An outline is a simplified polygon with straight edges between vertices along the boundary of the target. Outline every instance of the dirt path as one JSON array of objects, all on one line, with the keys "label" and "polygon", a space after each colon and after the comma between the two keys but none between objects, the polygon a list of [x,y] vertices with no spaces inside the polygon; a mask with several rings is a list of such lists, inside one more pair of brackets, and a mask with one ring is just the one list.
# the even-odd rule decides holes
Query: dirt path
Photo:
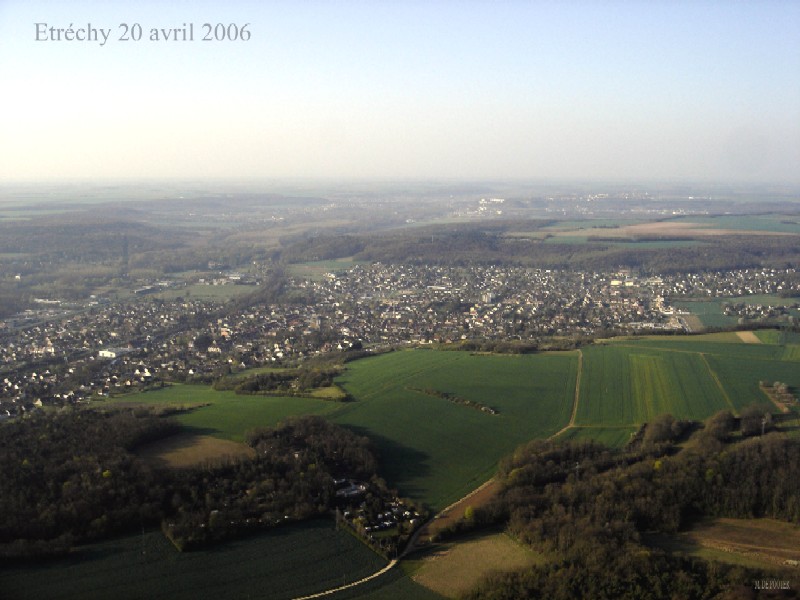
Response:
[{"label": "dirt path", "polygon": [[579,400],[583,358],[582,352],[579,348],[577,351],[578,355],[578,363],[574,397],[572,411],[570,419],[567,425],[557,432],[549,437],[548,441],[556,438],[569,429],[574,427],[577,414]]},{"label": "dirt path", "polygon": [[420,537],[427,536],[429,539],[443,529],[460,519],[468,506],[477,507],[482,506],[490,501],[498,491],[499,485],[496,479],[492,478],[457,501],[442,510],[417,530],[410,540],[400,558],[402,558],[416,550],[417,543]]},{"label": "dirt path", "polygon": [[350,588],[355,587],[380,576],[392,569],[398,562],[398,559],[393,559],[390,563],[380,570],[366,577],[354,582],[313,594],[294,598],[291,600],[309,600],[326,596]]}]

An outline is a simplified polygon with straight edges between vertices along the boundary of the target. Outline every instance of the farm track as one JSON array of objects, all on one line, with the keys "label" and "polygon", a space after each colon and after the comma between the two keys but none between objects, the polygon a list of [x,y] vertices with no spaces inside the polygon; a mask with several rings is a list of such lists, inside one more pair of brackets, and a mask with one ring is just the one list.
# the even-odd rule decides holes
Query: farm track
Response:
[{"label": "farm track", "polygon": [[424,533],[428,531],[430,525],[453,510],[457,508],[471,498],[483,491],[497,485],[497,480],[493,477],[482,484],[461,498],[440,511],[416,531],[410,540],[400,557],[401,559],[416,550],[416,544],[419,537]]},{"label": "farm track", "polygon": [[384,567],[378,571],[357,581],[334,588],[333,588],[305,596],[292,598],[292,600],[309,600],[322,597],[360,585],[378,577],[389,571],[398,563],[398,559],[393,559]]},{"label": "farm track", "polygon": [[555,439],[569,429],[574,427],[578,409],[583,361],[583,352],[579,349],[577,350],[578,356],[578,362],[573,405],[570,419],[567,425],[546,439],[550,440]]}]

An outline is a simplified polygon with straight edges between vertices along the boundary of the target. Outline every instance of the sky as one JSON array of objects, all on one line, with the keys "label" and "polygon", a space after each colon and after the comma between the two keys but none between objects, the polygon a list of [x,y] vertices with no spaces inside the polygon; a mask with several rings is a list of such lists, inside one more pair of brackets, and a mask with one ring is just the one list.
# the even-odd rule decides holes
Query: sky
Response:
[{"label": "sky", "polygon": [[[726,182],[800,183],[800,1],[564,1],[302,1],[76,1],[0,0],[0,182],[127,179],[264,179],[275,178],[671,180]],[[109,31],[108,40],[68,40],[49,28],[85,31],[90,27]],[[164,40],[164,30],[179,28],[179,39]]]}]

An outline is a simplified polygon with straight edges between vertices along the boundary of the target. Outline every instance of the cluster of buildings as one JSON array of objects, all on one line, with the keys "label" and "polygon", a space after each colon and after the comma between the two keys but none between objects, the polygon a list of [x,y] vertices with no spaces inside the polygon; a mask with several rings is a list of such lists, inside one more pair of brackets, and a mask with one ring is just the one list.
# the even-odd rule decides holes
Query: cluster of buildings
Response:
[{"label": "cluster of buildings", "polygon": [[[730,297],[775,293],[800,294],[800,280],[794,270],[764,269],[640,278],[627,271],[608,273],[547,270],[505,266],[455,267],[376,264],[355,266],[342,274],[327,273],[321,280],[292,280],[295,296],[305,300],[288,304],[262,304],[244,307],[205,300],[163,300],[151,295],[126,303],[88,303],[79,309],[41,314],[29,324],[19,320],[16,325],[0,322],[0,419],[16,416],[42,405],[73,404],[123,391],[158,386],[170,381],[211,381],[230,372],[265,365],[290,363],[316,354],[346,350],[352,347],[384,347],[402,344],[447,344],[471,340],[534,341],[555,336],[590,336],[623,331],[687,329],[681,314],[671,306],[672,299]],[[777,309],[762,304],[759,310],[766,314]]]}]

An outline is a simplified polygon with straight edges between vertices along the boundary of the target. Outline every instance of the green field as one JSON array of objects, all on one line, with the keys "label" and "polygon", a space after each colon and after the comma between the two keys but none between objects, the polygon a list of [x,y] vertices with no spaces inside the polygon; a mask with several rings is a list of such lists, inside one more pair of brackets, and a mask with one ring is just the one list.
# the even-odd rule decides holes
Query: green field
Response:
[{"label": "green field", "polygon": [[[756,344],[742,343],[733,333],[699,336],[656,337],[634,340],[621,340],[584,350],[584,364],[577,424],[582,425],[634,424],[649,420],[665,411],[682,418],[703,419],[719,410],[730,409],[737,411],[750,404],[769,402],[759,387],[759,381],[781,381],[795,387],[800,386],[800,370],[797,366],[798,345]],[[779,339],[772,334],[767,334],[761,340]]]},{"label": "green field", "polygon": [[[769,295],[752,295],[739,297],[724,297],[707,300],[685,301],[674,301],[674,306],[681,310],[687,311],[698,317],[705,327],[731,327],[738,323],[739,317],[734,315],[728,316],[723,313],[723,304],[743,303],[749,305],[790,306],[798,302],[798,298],[785,298]],[[796,309],[789,309],[790,314],[796,317],[800,316],[800,312]]]},{"label": "green field", "polygon": [[341,273],[345,272],[360,262],[352,259],[352,257],[339,258],[341,259],[318,261],[314,261],[289,265],[288,271],[292,276],[308,278],[317,281],[321,280],[326,273]]},{"label": "green field", "polygon": [[555,439],[562,442],[567,441],[573,441],[594,440],[604,444],[610,447],[622,447],[630,441],[631,435],[639,429],[638,426],[618,426],[614,427],[592,426],[575,426],[566,430]]},{"label": "green field", "polygon": [[602,218],[570,219],[558,220],[556,223],[543,228],[542,231],[555,232],[562,230],[584,229],[601,234],[605,231],[612,231],[620,227],[646,222],[646,220],[620,217],[618,218]]},{"label": "green field", "polygon": [[288,416],[307,414],[330,414],[336,407],[336,403],[311,398],[238,395],[231,391],[217,391],[208,386],[176,384],[166,388],[144,393],[126,396],[109,402],[124,404],[189,406],[200,404],[210,404],[175,417],[179,422],[202,433],[234,441],[243,441],[245,432],[253,428],[273,426]]},{"label": "green field", "polygon": [[[392,353],[351,363],[346,373],[337,380],[357,401],[344,405],[331,416],[335,422],[353,427],[376,438],[381,456],[381,469],[385,477],[403,493],[441,509],[491,477],[498,460],[519,444],[534,438],[551,435],[567,424],[571,410],[577,366],[577,355],[573,353],[514,356],[471,355],[466,353],[419,350]],[[477,402],[498,410],[495,416],[417,391],[423,389],[433,389]]]},{"label": "green field", "polygon": [[[575,352],[506,356],[430,350],[403,350],[352,362],[336,381],[354,400],[345,403],[313,398],[240,396],[230,392],[217,392],[205,386],[178,386],[123,398],[125,402],[184,405],[210,403],[206,406],[178,416],[180,422],[198,432],[240,442],[248,429],[275,425],[289,415],[318,414],[372,438],[379,453],[381,475],[404,495],[439,510],[490,478],[499,459],[527,440],[551,436],[569,423],[574,399],[578,360]],[[562,433],[558,439],[596,439],[615,446],[623,445],[639,425],[667,412],[681,418],[702,420],[720,410],[738,411],[749,404],[769,401],[759,387],[759,381],[780,381],[800,387],[800,344],[745,344],[734,332],[699,336],[661,336],[621,339],[584,348],[578,407],[573,428]],[[445,395],[496,409],[495,415],[447,399]],[[763,343],[788,338],[782,332],[757,332]]]},{"label": "green field", "polygon": [[174,287],[165,289],[149,295],[149,297],[167,300],[173,300],[179,297],[187,299],[224,301],[258,291],[258,286],[226,284],[227,285],[219,285],[191,284],[191,285]]},{"label": "green field", "polygon": [[597,230],[587,230],[587,235],[562,235],[555,233],[545,239],[543,243],[552,244],[601,244],[605,246],[617,246],[626,248],[641,249],[658,249],[682,247],[693,247],[702,244],[700,241],[679,239],[675,240],[665,240],[649,239],[637,240],[621,237],[615,239],[605,237],[603,232],[608,230],[599,229]]},{"label": "green field", "polygon": [[[0,588],[3,597],[10,600],[39,599],[123,600],[154,599],[176,600],[260,598],[287,599],[324,590],[360,579],[382,568],[387,563],[349,533],[335,530],[331,521],[314,521],[279,528],[265,534],[221,544],[210,549],[178,553],[159,531],[131,536],[85,547],[69,557],[30,564],[5,564],[0,567]],[[401,580],[388,574],[365,588],[354,588],[352,597],[393,597],[392,591],[402,590],[405,598],[436,598],[406,577]]]},{"label": "green field", "polygon": [[713,300],[693,301],[677,301],[673,303],[676,308],[683,311],[687,311],[699,318],[703,326],[708,327],[730,327],[736,325],[738,321],[738,317],[724,315],[722,309],[723,300],[718,299]]},{"label": "green field", "polygon": [[721,409],[730,408],[722,391],[712,378],[702,356],[696,352],[681,352],[652,349],[639,345],[626,345],[610,344],[605,346],[591,347],[584,350],[584,366],[580,389],[580,400],[576,421],[577,425],[632,425],[648,421],[663,413],[695,419],[703,419]]},{"label": "green field", "polygon": [[[490,478],[499,459],[518,445],[536,437],[548,437],[568,423],[574,398],[577,364],[577,353],[544,354],[519,356],[473,355],[463,352],[416,350],[390,353],[349,363],[347,371],[335,381],[356,400],[342,403],[310,398],[238,396],[232,392],[217,392],[206,386],[178,385],[113,401],[129,403],[187,405],[202,403],[211,404],[178,416],[179,421],[199,432],[241,442],[247,429],[271,426],[290,415],[319,414],[372,438],[378,449],[382,475],[404,495],[441,509]],[[422,392],[426,389],[448,393],[495,409],[499,414],[493,415]]]}]

